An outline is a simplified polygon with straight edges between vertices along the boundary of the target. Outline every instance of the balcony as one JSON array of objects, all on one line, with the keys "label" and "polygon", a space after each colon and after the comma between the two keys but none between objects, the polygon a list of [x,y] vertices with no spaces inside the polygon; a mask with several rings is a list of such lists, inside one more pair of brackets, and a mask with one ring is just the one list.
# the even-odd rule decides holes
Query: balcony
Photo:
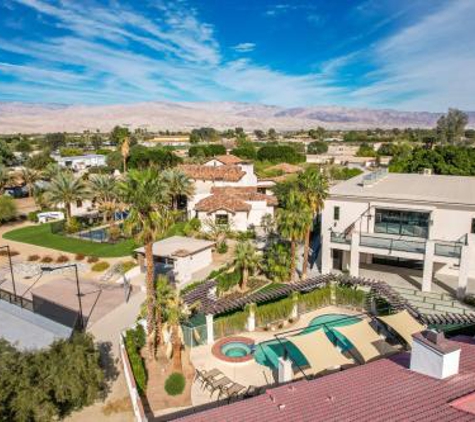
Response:
[{"label": "balcony", "polygon": [[414,253],[424,254],[426,247],[426,240],[417,240],[394,238],[377,236],[365,235],[361,235],[360,240],[360,246],[382,249]]},{"label": "balcony", "polygon": [[341,233],[333,232],[332,230],[330,240],[332,243],[349,244],[351,243],[351,235],[346,235],[345,233]]},{"label": "balcony", "polygon": [[434,254],[438,256],[453,258],[460,258],[462,250],[463,242],[436,242],[435,247]]}]

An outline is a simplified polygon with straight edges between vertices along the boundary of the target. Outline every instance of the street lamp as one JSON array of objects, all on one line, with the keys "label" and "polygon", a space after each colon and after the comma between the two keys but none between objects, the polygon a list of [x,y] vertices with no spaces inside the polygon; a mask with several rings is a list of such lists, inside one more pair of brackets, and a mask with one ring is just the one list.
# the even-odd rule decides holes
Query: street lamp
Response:
[{"label": "street lamp", "polygon": [[81,295],[78,272],[78,268],[77,264],[69,264],[65,265],[53,267],[49,266],[42,266],[41,269],[44,272],[53,272],[57,270],[62,269],[74,267],[75,269],[76,281],[77,293],[79,308],[80,324],[80,328],[83,329],[84,322],[83,318],[83,314],[81,296]]},{"label": "street lamp", "polygon": [[14,277],[13,267],[12,263],[10,246],[8,245],[4,245],[6,246],[0,246],[0,249],[2,249],[6,248],[8,256],[10,269],[12,282],[14,297],[15,295],[15,299],[17,295],[16,291],[16,287]]}]

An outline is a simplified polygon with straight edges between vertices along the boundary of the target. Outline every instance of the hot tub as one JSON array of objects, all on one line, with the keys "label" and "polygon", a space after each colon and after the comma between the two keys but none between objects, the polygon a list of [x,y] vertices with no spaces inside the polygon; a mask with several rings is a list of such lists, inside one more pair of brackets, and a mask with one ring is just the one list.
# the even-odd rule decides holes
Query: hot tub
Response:
[{"label": "hot tub", "polygon": [[212,350],[213,355],[219,359],[231,363],[240,363],[253,360],[254,340],[246,337],[227,337],[218,341],[213,345]]}]

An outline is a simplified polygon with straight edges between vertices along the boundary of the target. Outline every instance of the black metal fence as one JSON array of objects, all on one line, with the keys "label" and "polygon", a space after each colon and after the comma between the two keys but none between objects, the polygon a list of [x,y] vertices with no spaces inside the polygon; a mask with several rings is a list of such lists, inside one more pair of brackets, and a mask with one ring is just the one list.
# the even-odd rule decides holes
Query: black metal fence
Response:
[{"label": "black metal fence", "polygon": [[32,311],[34,310],[33,301],[14,294],[13,293],[3,289],[0,289],[0,300],[3,300],[15,305],[29,310]]}]

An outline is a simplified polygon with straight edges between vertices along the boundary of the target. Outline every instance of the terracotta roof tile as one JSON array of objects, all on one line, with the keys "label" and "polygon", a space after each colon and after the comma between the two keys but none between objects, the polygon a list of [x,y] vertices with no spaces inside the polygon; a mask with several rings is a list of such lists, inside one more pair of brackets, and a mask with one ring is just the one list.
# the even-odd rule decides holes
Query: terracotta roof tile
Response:
[{"label": "terracotta roof tile", "polygon": [[475,421],[475,414],[450,405],[457,399],[475,391],[475,346],[471,338],[462,336],[453,339],[462,348],[459,374],[443,380],[434,379],[409,370],[409,354],[405,352],[389,358],[380,360],[310,381],[301,381],[271,389],[259,396],[184,417],[178,420],[190,422],[240,422],[269,421],[276,422],[369,421],[376,422],[399,421],[416,422],[447,421]]},{"label": "terracotta roof tile", "polygon": [[213,187],[211,190],[212,195],[208,196],[197,203],[195,207],[196,211],[213,212],[220,209],[224,209],[234,213],[240,211],[248,211],[253,207],[247,202],[260,201],[266,201],[268,206],[277,206],[277,198],[273,196],[258,193],[256,187]]},{"label": "terracotta roof tile", "polygon": [[196,180],[217,181],[217,180],[221,181],[236,182],[240,180],[246,173],[237,166],[227,166],[229,165],[217,166],[193,165],[187,164],[189,165],[180,165],[179,168],[181,170],[189,177]]},{"label": "terracotta roof tile", "polygon": [[245,161],[238,157],[234,155],[230,154],[226,155],[219,155],[212,158],[226,165],[231,165],[238,164],[246,162]]}]

